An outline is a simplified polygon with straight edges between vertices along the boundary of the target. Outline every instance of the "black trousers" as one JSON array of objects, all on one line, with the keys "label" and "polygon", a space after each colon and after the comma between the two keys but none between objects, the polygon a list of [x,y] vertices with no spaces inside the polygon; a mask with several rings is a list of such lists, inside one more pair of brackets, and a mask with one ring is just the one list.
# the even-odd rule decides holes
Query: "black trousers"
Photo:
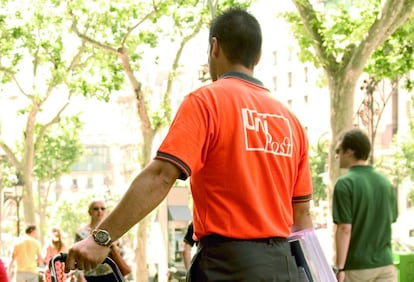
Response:
[{"label": "black trousers", "polygon": [[299,282],[299,275],[295,260],[291,253],[290,247],[288,241],[284,238],[269,238],[263,239],[243,240],[228,238],[217,235],[211,235],[202,238],[199,243],[197,252],[193,257],[191,266],[187,276],[187,281],[195,282],[216,281],[248,281]]}]

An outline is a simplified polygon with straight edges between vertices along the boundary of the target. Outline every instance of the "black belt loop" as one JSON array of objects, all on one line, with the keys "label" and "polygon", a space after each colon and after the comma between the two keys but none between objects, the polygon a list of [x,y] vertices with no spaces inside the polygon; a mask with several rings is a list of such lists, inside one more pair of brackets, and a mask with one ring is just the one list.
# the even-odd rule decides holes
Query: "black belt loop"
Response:
[{"label": "black belt loop", "polygon": [[272,244],[276,242],[283,242],[287,240],[286,238],[280,237],[256,238],[258,239],[245,239],[231,238],[223,236],[216,234],[213,234],[202,237],[199,242],[201,246],[210,246],[222,243],[233,242],[254,242],[259,243]]}]

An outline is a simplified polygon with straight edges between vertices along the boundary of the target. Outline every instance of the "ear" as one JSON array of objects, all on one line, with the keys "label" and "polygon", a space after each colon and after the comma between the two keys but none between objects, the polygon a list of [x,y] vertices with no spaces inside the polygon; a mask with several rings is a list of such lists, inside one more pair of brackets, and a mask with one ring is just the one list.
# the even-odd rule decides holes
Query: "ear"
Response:
[{"label": "ear", "polygon": [[261,58],[262,53],[261,50],[257,57],[256,61],[254,65],[256,66],[259,62]]},{"label": "ear", "polygon": [[211,39],[210,56],[216,58],[217,58],[220,53],[220,48],[219,43],[216,37],[214,37]]}]

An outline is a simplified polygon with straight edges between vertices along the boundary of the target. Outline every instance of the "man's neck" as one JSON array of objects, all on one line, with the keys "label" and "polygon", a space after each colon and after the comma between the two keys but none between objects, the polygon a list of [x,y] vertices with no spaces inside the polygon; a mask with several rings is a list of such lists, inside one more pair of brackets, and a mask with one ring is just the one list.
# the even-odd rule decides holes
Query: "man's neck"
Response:
[{"label": "man's neck", "polygon": [[368,165],[368,161],[364,160],[357,160],[351,164],[350,167],[355,166],[366,166]]}]

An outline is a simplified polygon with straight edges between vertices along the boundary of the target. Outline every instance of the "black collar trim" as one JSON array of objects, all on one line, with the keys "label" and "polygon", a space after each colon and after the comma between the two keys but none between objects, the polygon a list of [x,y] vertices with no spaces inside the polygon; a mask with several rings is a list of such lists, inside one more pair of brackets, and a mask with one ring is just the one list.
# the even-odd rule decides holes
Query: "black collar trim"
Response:
[{"label": "black collar trim", "polygon": [[219,78],[233,77],[248,81],[249,82],[256,84],[262,87],[264,87],[264,84],[259,80],[251,76],[241,72],[232,71],[230,72],[225,73]]}]

